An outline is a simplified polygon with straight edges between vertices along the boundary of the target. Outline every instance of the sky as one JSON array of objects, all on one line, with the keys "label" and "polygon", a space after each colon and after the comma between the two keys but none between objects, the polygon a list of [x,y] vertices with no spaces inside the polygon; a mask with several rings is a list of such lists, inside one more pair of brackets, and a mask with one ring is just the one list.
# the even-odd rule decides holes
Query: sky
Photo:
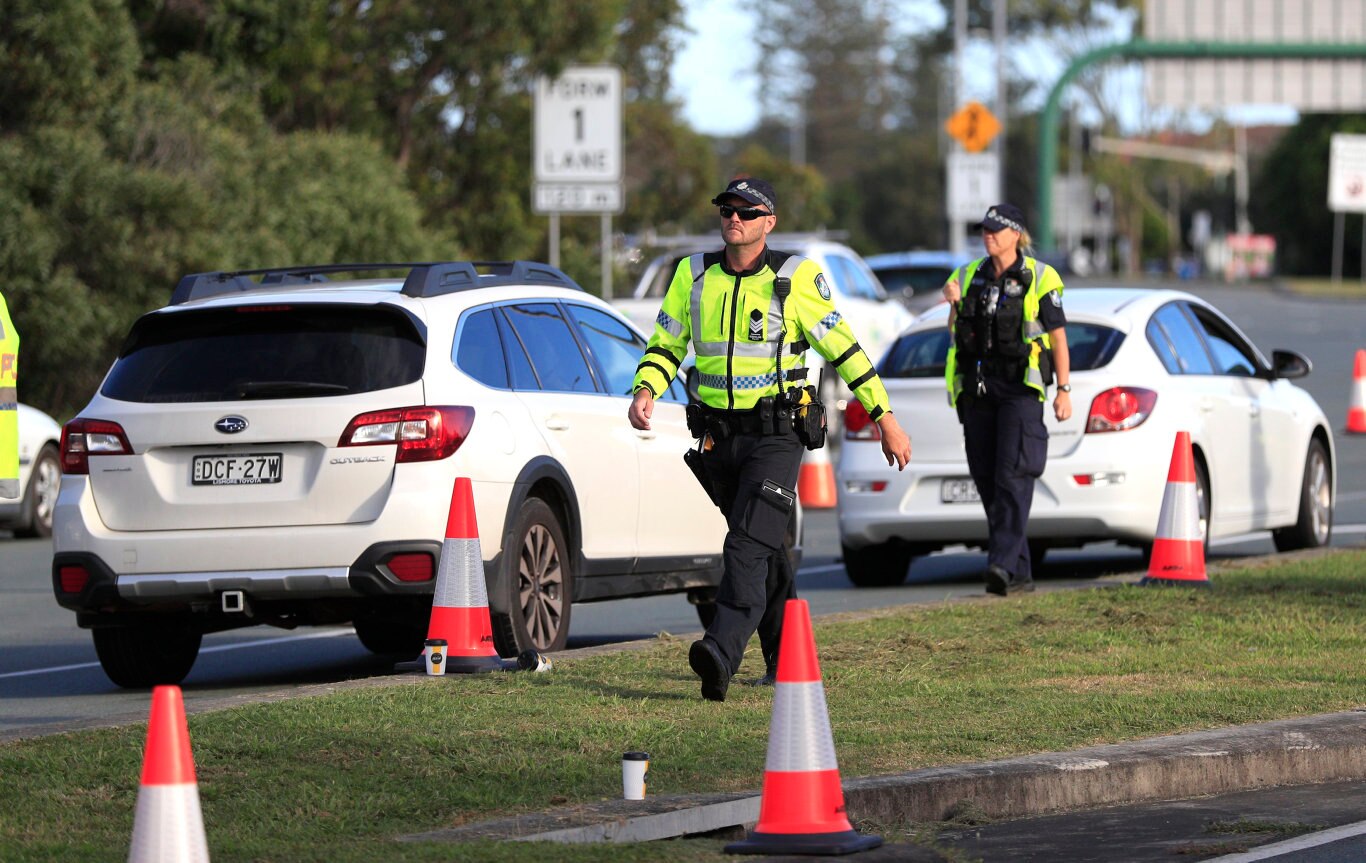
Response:
[{"label": "sky", "polygon": [[[729,0],[684,0],[686,22],[693,31],[678,53],[673,70],[673,89],[683,105],[685,119],[695,130],[713,136],[734,136],[751,130],[759,121],[758,80],[753,70],[759,57],[752,39],[757,20],[754,4],[746,5]],[[1231,120],[1246,123],[1294,123],[1298,115],[1290,108],[1261,106],[1231,110],[1225,115]],[[994,93],[994,79],[990,75],[968,77],[966,98],[990,104]],[[1130,78],[1127,84],[1121,81],[1119,92],[1130,94],[1134,104],[1131,114],[1136,124],[1142,97],[1142,80],[1136,65],[1120,74]],[[923,19],[915,22],[916,26],[931,26],[942,21],[938,4],[927,0],[901,0],[901,9],[925,10]],[[994,71],[989,45],[978,45],[973,55],[980,67]],[[1196,117],[1196,128],[1206,124]]]}]

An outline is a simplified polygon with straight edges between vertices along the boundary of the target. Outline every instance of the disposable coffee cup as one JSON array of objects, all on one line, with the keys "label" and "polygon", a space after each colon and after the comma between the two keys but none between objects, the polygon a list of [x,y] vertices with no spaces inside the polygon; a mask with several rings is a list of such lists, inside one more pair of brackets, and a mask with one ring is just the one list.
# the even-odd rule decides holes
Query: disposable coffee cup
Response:
[{"label": "disposable coffee cup", "polygon": [[625,800],[644,800],[648,779],[649,757],[648,753],[636,751],[623,753],[622,760],[623,792]]},{"label": "disposable coffee cup", "polygon": [[427,675],[440,676],[445,674],[447,643],[447,639],[429,639],[425,641],[424,653]]}]

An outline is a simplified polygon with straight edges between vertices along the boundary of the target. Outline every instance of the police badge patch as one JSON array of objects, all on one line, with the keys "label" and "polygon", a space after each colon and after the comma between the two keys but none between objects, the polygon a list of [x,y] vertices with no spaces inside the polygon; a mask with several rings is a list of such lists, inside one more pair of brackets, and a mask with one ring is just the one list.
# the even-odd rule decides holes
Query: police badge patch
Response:
[{"label": "police badge patch", "polygon": [[1056,291],[1050,291],[1048,295],[1049,298],[1055,307],[1060,307],[1061,303],[1060,294]]},{"label": "police badge patch", "polygon": [[822,298],[828,301],[832,298],[828,283],[825,279],[823,273],[818,273],[815,279],[815,284]]}]

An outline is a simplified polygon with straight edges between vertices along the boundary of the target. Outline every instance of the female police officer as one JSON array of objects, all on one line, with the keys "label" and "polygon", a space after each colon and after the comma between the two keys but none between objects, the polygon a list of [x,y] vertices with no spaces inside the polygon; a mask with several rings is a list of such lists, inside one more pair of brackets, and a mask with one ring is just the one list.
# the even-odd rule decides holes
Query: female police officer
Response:
[{"label": "female police officer", "polygon": [[959,268],[944,287],[944,297],[954,304],[950,314],[951,343],[946,364],[946,383],[964,429],[968,466],[987,514],[989,534],[986,592],[999,595],[1034,590],[1026,531],[1036,478],[1042,474],[1046,462],[1048,433],[1042,421],[1046,387],[1055,371],[1058,387],[1052,410],[1060,423],[1072,415],[1069,358],[1065,336],[1061,278],[1053,268],[1021,253],[1031,247],[1022,212],[1010,203],[990,207],[980,225],[987,256]]}]

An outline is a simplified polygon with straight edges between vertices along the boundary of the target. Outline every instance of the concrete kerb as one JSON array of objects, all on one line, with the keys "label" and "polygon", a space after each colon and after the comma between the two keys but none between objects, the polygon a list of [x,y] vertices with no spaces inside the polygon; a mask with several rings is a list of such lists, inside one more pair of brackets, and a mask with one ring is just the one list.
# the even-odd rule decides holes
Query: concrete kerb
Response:
[{"label": "concrete kerb", "polygon": [[[1110,805],[1180,799],[1281,785],[1297,785],[1366,778],[1366,708],[1350,711],[1229,728],[1195,732],[984,763],[924,769],[896,775],[851,779],[842,784],[851,817],[886,823],[941,822],[965,802],[988,818],[1022,817]],[[468,841],[478,839],[570,842],[635,842],[700,834],[730,828],[752,828],[758,817],[760,797],[752,794],[662,796],[641,801],[614,800],[401,837],[405,841]]]}]

